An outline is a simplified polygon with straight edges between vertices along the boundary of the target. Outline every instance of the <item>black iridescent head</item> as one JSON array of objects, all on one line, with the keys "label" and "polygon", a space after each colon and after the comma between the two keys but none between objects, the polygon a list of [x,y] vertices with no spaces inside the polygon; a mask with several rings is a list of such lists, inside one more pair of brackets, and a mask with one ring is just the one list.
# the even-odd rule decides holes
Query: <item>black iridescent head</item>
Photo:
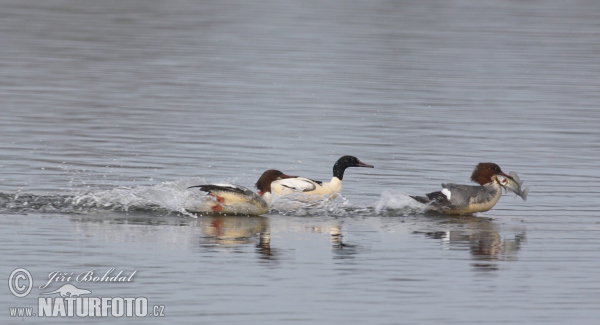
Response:
[{"label": "black iridescent head", "polygon": [[374,166],[366,164],[362,162],[357,158],[353,156],[344,156],[340,158],[336,162],[333,167],[333,176],[339,178],[337,179],[343,180],[344,170],[349,167],[361,167],[374,168]]}]

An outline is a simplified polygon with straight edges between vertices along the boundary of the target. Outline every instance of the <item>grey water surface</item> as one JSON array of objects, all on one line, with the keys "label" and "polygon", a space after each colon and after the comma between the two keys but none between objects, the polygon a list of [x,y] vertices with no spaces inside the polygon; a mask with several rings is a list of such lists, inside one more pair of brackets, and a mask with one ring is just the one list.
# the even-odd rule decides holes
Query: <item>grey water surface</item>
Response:
[{"label": "grey water surface", "polygon": [[[4,284],[16,268],[28,269],[34,281],[28,296],[17,298],[5,284],[0,292],[1,323],[95,322],[205,324],[257,323],[264,324],[495,324],[517,323],[594,324],[600,317],[600,169],[600,1],[141,1],[0,0],[0,253],[0,278]],[[193,216],[184,208],[201,194],[186,188],[191,185],[228,181],[251,187],[262,172],[270,168],[325,181],[330,179],[334,161],[350,153],[375,169],[351,168],[344,175],[343,197],[311,206],[290,206],[282,199],[264,216]],[[439,190],[442,182],[467,183],[474,165],[485,160],[499,164],[505,172],[516,171],[531,191],[526,202],[507,193],[491,211],[470,216],[450,217],[426,214],[407,195]],[[146,297],[150,308],[161,305],[164,317],[10,317],[10,307],[33,307],[37,314],[39,296],[66,283],[91,291],[90,297]],[[132,282],[75,281],[77,275],[90,271],[99,276],[110,271],[134,274]],[[66,276],[42,289],[53,272]]]}]

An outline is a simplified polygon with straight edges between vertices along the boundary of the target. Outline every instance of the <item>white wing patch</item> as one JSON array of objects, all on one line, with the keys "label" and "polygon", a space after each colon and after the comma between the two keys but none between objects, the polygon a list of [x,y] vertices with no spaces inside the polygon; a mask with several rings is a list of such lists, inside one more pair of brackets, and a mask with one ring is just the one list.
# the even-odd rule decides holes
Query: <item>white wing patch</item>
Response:
[{"label": "white wing patch", "polygon": [[449,201],[451,198],[451,191],[449,189],[445,188],[444,187],[441,191],[441,193],[445,195]]},{"label": "white wing patch", "polygon": [[241,191],[247,191],[248,189],[242,186],[228,183],[216,183],[212,184],[208,184],[211,185],[220,187],[224,190]]},{"label": "white wing patch", "polygon": [[233,184],[225,183],[213,183],[211,184],[206,184],[208,185],[212,185],[227,188],[239,188],[239,186]]},{"label": "white wing patch", "polygon": [[307,179],[303,178],[287,178],[289,179],[284,179],[276,181],[282,186],[285,187],[290,188],[296,191],[312,191],[316,188],[315,184],[311,181]]}]

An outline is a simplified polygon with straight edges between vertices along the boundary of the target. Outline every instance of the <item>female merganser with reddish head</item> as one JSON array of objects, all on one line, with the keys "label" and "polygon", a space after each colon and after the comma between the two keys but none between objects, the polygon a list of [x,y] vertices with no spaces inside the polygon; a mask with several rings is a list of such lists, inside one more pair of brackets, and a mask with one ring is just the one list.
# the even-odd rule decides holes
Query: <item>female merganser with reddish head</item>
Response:
[{"label": "female merganser with reddish head", "polygon": [[346,168],[351,167],[361,167],[374,168],[374,166],[363,163],[357,158],[353,156],[343,156],[337,160],[333,167],[333,176],[330,182],[325,183],[302,177],[297,177],[275,181],[272,185],[272,190],[275,195],[302,194],[295,197],[297,199],[307,198],[318,199],[322,197],[326,197],[333,200],[340,193],[342,186],[342,181]]},{"label": "female merganser with reddish head", "polygon": [[261,176],[255,184],[259,191],[260,195],[257,194],[245,187],[237,185],[220,183],[218,184],[208,184],[193,186],[189,188],[199,187],[201,191],[207,192],[210,198],[196,207],[188,208],[189,212],[206,213],[241,214],[258,215],[266,213],[271,206],[272,201],[271,186],[273,181],[289,178],[294,176],[289,176],[277,170],[267,170]]},{"label": "female merganser with reddish head", "polygon": [[504,173],[496,163],[484,162],[477,165],[474,170],[470,179],[481,186],[477,186],[450,184],[442,184],[443,189],[440,191],[429,193],[424,196],[410,196],[414,199],[421,203],[428,204],[428,208],[437,211],[449,214],[469,214],[488,211],[497,203],[502,194],[502,188],[513,191],[520,190],[520,184],[510,176]]}]

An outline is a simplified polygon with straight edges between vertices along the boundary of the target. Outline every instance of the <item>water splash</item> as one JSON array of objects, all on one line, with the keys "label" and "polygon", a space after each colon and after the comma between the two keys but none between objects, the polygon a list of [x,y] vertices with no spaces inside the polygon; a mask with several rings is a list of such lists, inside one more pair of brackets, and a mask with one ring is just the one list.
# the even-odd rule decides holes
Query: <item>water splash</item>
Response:
[{"label": "water splash", "polygon": [[175,212],[190,216],[196,216],[186,211],[186,207],[201,200],[206,200],[204,193],[187,189],[191,184],[195,185],[199,182],[192,180],[180,180],[182,181],[165,182],[157,185],[133,187],[134,188],[121,187],[108,190],[94,191],[72,195],[57,194],[43,195],[24,193],[8,194],[0,192],[0,212],[7,213],[31,213],[35,212],[72,213],[92,213],[100,211],[108,211],[137,212],[149,211],[164,214]]},{"label": "water splash", "polygon": [[18,192],[14,194],[0,193],[0,213],[19,213],[42,212],[46,212],[50,213],[57,212],[63,212],[72,213],[76,212],[72,204],[72,196],[64,195],[37,195]]},{"label": "water splash", "polygon": [[373,214],[373,206],[362,206],[353,204],[342,195],[338,195],[338,198],[330,199],[325,196],[321,198],[315,198],[310,202],[305,202],[305,200],[297,200],[293,195],[277,197],[274,201],[271,211],[282,215],[301,216],[321,216],[325,215],[336,216],[351,216],[359,214]]},{"label": "water splash", "polygon": [[[198,214],[188,212],[189,209],[210,199],[205,193],[196,189],[188,189],[189,186],[205,183],[194,179],[165,182],[155,185],[131,187],[119,187],[107,190],[100,190],[68,195],[60,194],[39,195],[26,193],[20,193],[12,194],[0,193],[0,213],[33,213],[37,212],[75,214],[87,214],[110,211],[130,213],[137,212],[142,213],[149,212],[164,215],[175,213],[196,218]],[[271,212],[283,215],[302,216],[350,216],[360,214],[373,214],[373,206],[362,206],[351,204],[347,199],[340,195],[337,199],[332,200],[325,198],[311,203],[301,202],[288,197],[275,198]]]},{"label": "water splash", "polygon": [[185,210],[191,200],[200,199],[201,194],[187,189],[189,185],[189,181],[173,181],[151,186],[143,186],[132,188],[118,188],[102,191],[91,192],[73,197],[73,205],[84,207],[114,210],[118,210],[127,212],[133,210],[168,211],[173,211],[192,216]]},{"label": "water splash", "polygon": [[405,216],[417,213],[423,213],[425,209],[425,205],[415,201],[408,194],[394,190],[385,190],[378,201],[375,206],[375,213],[383,215],[396,215],[400,214]]}]

